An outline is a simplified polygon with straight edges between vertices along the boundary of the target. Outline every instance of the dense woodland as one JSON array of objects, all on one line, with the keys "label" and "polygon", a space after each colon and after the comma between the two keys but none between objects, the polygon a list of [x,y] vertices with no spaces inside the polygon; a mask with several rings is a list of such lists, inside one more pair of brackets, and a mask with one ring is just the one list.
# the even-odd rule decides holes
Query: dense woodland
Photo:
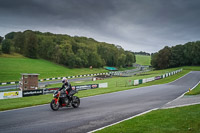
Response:
[{"label": "dense woodland", "polygon": [[98,42],[91,38],[81,37],[76,36],[72,37],[68,35],[54,34],[48,32],[44,33],[37,31],[28,30],[23,32],[12,32],[7,34],[4,39],[0,36],[1,49],[0,53],[7,53],[16,52],[30,58],[42,58],[60,64],[67,66],[71,68],[85,67],[94,66],[92,67],[112,66],[121,67],[130,66],[136,61],[134,53],[130,51],[126,51],[120,46],[103,42]]},{"label": "dense woodland", "polygon": [[159,52],[152,54],[151,61],[152,66],[157,69],[163,69],[167,68],[183,66],[200,65],[200,41],[195,41],[197,42],[189,42],[183,45],[178,45],[171,47],[169,47],[167,46],[160,50]]}]

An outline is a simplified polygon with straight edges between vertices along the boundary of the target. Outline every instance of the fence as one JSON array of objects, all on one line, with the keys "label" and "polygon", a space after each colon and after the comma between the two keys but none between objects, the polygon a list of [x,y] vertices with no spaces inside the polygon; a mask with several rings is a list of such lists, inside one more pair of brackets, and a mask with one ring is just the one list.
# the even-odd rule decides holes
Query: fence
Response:
[{"label": "fence", "polygon": [[[72,79],[70,78],[75,78],[88,77],[92,76],[105,75],[110,75],[115,73],[117,72],[105,72],[107,73],[102,73],[88,74],[81,75],[71,76],[67,76],[64,78]],[[53,77],[55,78],[50,78],[40,79],[37,81],[46,81],[55,80],[59,80],[65,77]],[[0,83],[0,85],[5,85],[12,84],[10,85],[14,84],[17,84],[21,82],[19,81],[14,81],[12,82],[8,82]]]},{"label": "fence", "polygon": [[[31,96],[40,95],[51,93],[55,92],[53,91],[60,89],[58,88],[50,88],[46,89],[42,89],[32,90],[16,91],[4,92],[0,92],[0,99],[16,98],[23,97]],[[72,88],[74,87],[78,90],[85,90],[99,88],[106,88],[108,87],[108,83],[101,83],[97,84],[90,84],[86,85],[72,86]]]},{"label": "fence", "polygon": [[116,87],[120,87],[133,86],[149,82],[156,80],[162,79],[167,77],[170,76],[171,76],[182,71],[182,69],[177,70],[172,72],[166,73],[165,74],[154,77],[147,78],[143,79],[132,80],[122,81],[117,81],[116,83]]}]

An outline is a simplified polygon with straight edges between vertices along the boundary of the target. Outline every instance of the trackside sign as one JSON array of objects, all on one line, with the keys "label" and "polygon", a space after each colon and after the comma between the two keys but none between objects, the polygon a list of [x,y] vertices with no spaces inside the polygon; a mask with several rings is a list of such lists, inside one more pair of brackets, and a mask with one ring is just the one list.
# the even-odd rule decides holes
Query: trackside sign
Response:
[{"label": "trackside sign", "polygon": [[22,91],[11,91],[9,92],[1,92],[0,95],[0,99],[4,99],[13,98],[17,98],[22,97]]},{"label": "trackside sign", "polygon": [[42,95],[43,93],[43,89],[40,89],[36,90],[24,90],[23,93],[23,97],[37,95]]}]

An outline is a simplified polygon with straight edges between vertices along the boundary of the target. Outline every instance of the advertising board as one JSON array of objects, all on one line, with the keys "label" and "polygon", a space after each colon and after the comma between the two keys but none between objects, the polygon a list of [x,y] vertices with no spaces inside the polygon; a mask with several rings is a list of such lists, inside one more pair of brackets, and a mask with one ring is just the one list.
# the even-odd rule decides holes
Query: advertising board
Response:
[{"label": "advertising board", "polygon": [[17,98],[22,97],[22,91],[11,91],[9,92],[1,92],[0,95],[0,99],[4,99],[13,98]]},{"label": "advertising board", "polygon": [[38,95],[43,95],[43,89],[39,89],[35,90],[24,90],[23,93],[23,97],[31,96]]}]

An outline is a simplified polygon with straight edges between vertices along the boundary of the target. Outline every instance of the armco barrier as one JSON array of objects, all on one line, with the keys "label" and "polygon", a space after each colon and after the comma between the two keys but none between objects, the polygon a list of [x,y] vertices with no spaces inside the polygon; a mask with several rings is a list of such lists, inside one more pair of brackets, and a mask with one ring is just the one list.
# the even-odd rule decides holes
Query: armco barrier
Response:
[{"label": "armco barrier", "polygon": [[[78,90],[85,90],[99,88],[107,88],[108,87],[108,83],[101,83],[97,84],[92,84],[84,85],[72,86],[72,88],[76,88]],[[44,89],[43,90],[43,94],[54,93],[54,91],[60,89],[58,88],[46,88]]]},{"label": "armco barrier", "polygon": [[[108,73],[102,73],[88,74],[83,75],[71,76],[66,76],[66,78],[70,79],[71,78],[75,78],[82,77],[91,76],[102,75],[106,75],[104,74],[108,75],[112,73],[116,73],[114,72],[110,72]],[[46,81],[55,80],[59,80],[65,77],[54,77],[55,78],[51,78],[41,79],[37,81]],[[10,82],[0,83],[0,85],[16,84],[20,83],[18,82],[20,81],[16,81],[14,82]]]},{"label": "armco barrier", "polygon": [[139,80],[139,84],[140,84],[144,83],[142,81],[144,80],[140,79]]},{"label": "armco barrier", "polygon": [[138,85],[139,84],[139,80],[134,80],[134,85]]},{"label": "armco barrier", "polygon": [[137,80],[139,79],[135,80],[134,79],[134,84],[132,85],[136,85],[149,82],[155,80],[157,80],[165,78],[169,76],[171,76],[177,73],[182,71],[182,69],[181,69],[168,73],[158,76],[145,79],[141,79]]}]

